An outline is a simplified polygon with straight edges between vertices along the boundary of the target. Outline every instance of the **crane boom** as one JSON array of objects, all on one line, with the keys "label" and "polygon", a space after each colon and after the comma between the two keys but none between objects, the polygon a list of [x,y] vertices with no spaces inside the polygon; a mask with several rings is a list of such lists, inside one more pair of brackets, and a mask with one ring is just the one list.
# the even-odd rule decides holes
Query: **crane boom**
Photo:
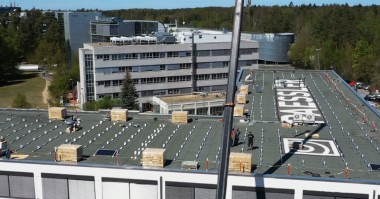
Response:
[{"label": "crane boom", "polygon": [[223,115],[224,115],[223,133],[222,144],[222,148],[221,159],[219,168],[218,177],[216,199],[226,199],[226,191],[228,175],[228,169],[230,149],[230,132],[232,128],[233,119],[234,103],[234,98],[236,90],[236,80],[238,65],[239,52],[240,46],[241,28],[244,0],[236,0],[235,4],[234,25],[232,34],[231,51],[230,61],[229,74],[227,85],[227,91],[226,98]]}]

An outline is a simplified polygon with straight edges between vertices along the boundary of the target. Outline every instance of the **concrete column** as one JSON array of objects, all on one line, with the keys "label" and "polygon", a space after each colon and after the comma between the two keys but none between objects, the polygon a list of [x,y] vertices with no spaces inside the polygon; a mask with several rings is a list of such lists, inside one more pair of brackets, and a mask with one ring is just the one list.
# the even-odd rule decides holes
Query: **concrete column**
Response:
[{"label": "concrete column", "polygon": [[39,172],[35,172],[33,173],[34,175],[34,181],[35,195],[36,199],[43,199],[42,181],[41,173]]},{"label": "concrete column", "polygon": [[101,176],[95,176],[94,182],[95,184],[95,198],[103,198],[103,194],[102,190],[103,192],[102,185],[102,180]]},{"label": "concrete column", "polygon": [[301,189],[296,188],[295,191],[294,199],[302,199],[303,197],[303,190]]},{"label": "concrete column", "polygon": [[195,102],[194,105],[194,114],[197,115],[197,102]]},{"label": "concrete column", "polygon": [[207,115],[211,115],[211,110],[210,112],[211,107],[210,106],[210,102],[208,102],[207,113]]},{"label": "concrete column", "polygon": [[158,180],[158,186],[157,184],[158,192],[158,197],[156,198],[161,199],[167,198],[165,196],[165,183],[161,175],[160,178]]},{"label": "concrete column", "polygon": [[226,193],[226,199],[232,199],[232,184],[227,182]]}]

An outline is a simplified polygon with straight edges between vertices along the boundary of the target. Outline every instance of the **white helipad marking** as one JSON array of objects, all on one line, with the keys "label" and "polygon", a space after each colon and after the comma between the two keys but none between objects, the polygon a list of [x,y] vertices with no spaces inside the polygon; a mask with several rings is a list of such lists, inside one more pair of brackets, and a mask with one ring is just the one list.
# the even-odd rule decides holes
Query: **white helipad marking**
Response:
[{"label": "white helipad marking", "polygon": [[[304,148],[305,149],[300,149],[296,151],[291,151],[295,154],[311,155],[324,156],[340,156],[340,154],[335,144],[332,140],[331,140],[330,140],[308,139],[307,142],[303,144]],[[289,143],[298,142],[303,142],[304,140],[305,139],[293,138],[283,138],[283,140],[284,152],[287,153],[291,152],[289,147]]]},{"label": "white helipad marking", "polygon": [[[307,153],[312,152],[316,149],[314,147],[307,145],[303,145],[304,149],[299,149],[298,152]],[[306,147],[307,149],[308,150],[305,149]]]},{"label": "white helipad marking", "polygon": [[314,142],[309,142],[308,140],[307,144],[314,144],[323,148],[324,150],[325,151],[321,154],[325,155],[328,155],[330,153],[330,149],[324,145]]}]

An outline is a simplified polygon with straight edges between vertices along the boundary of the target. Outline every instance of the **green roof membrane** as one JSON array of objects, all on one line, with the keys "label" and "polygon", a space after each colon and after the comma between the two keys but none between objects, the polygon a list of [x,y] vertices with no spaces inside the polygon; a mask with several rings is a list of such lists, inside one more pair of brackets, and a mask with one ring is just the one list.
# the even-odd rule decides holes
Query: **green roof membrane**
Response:
[{"label": "green roof membrane", "polygon": [[[346,166],[350,169],[350,177],[360,179],[380,179],[380,172],[370,172],[370,164],[379,164],[380,137],[378,132],[372,132],[371,123],[380,124],[380,119],[366,104],[331,71],[321,72],[294,70],[260,70],[254,71],[253,78],[254,82],[249,85],[249,92],[245,108],[249,116],[250,121],[242,124],[239,117],[235,118],[233,128],[238,128],[241,132],[238,145],[231,148],[231,152],[239,152],[252,153],[253,173],[259,173],[287,175],[289,163],[292,168],[292,175],[303,176],[317,176],[333,178],[344,178]],[[142,151],[146,148],[166,148],[166,163],[164,169],[173,170],[181,169],[182,161],[197,161],[199,165],[198,171],[205,171],[208,158],[208,172],[217,172],[220,154],[222,126],[221,117],[207,117],[189,116],[194,119],[189,123],[180,125],[171,123],[171,117],[167,115],[153,115],[133,113],[129,113],[131,120],[124,122],[103,121],[103,114],[95,112],[78,112],[81,128],[78,132],[66,133],[66,124],[59,120],[49,120],[47,111],[30,110],[29,110],[15,110],[1,109],[0,114],[0,133],[17,155],[29,155],[24,159],[50,162],[55,165],[54,154],[55,148],[62,144],[78,144],[83,146],[84,158],[77,164],[111,165],[123,167],[128,166],[141,167]],[[276,80],[304,80],[305,85],[310,93],[311,98],[316,105],[324,124],[295,125],[291,128],[283,128],[278,105],[281,100],[287,105],[293,105],[297,102],[304,106],[308,99],[302,98],[298,101],[290,101],[293,96],[279,96],[274,85]],[[247,151],[247,132],[252,132],[255,137],[253,150]],[[114,157],[110,156],[94,155],[98,150],[114,150],[118,152]],[[304,143],[304,147],[296,151],[288,149],[290,143],[299,141]],[[306,137],[312,133],[318,133],[319,137]],[[243,71],[242,80],[251,71]],[[284,110],[301,109],[292,107]],[[76,115],[70,111],[68,115]]]}]

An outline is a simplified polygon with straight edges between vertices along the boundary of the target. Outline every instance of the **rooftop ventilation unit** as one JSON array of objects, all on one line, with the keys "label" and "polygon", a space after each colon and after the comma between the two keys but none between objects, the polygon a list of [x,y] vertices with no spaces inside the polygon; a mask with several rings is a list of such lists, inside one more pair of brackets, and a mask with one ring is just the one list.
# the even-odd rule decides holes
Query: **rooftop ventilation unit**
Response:
[{"label": "rooftop ventilation unit", "polygon": [[315,123],[315,114],[311,113],[313,114],[306,114],[305,119],[304,117],[304,122],[307,123]]},{"label": "rooftop ventilation unit", "polygon": [[294,113],[293,122],[296,123],[302,123],[303,121],[303,117],[302,113]]},{"label": "rooftop ventilation unit", "polygon": [[172,34],[163,32],[157,32],[152,35],[153,37],[154,35],[157,39],[157,43],[170,44],[174,44],[176,43],[176,39]]},{"label": "rooftop ventilation unit", "polygon": [[110,40],[113,44],[120,45],[128,45],[132,44],[134,40],[133,39],[132,37],[111,37]]}]

